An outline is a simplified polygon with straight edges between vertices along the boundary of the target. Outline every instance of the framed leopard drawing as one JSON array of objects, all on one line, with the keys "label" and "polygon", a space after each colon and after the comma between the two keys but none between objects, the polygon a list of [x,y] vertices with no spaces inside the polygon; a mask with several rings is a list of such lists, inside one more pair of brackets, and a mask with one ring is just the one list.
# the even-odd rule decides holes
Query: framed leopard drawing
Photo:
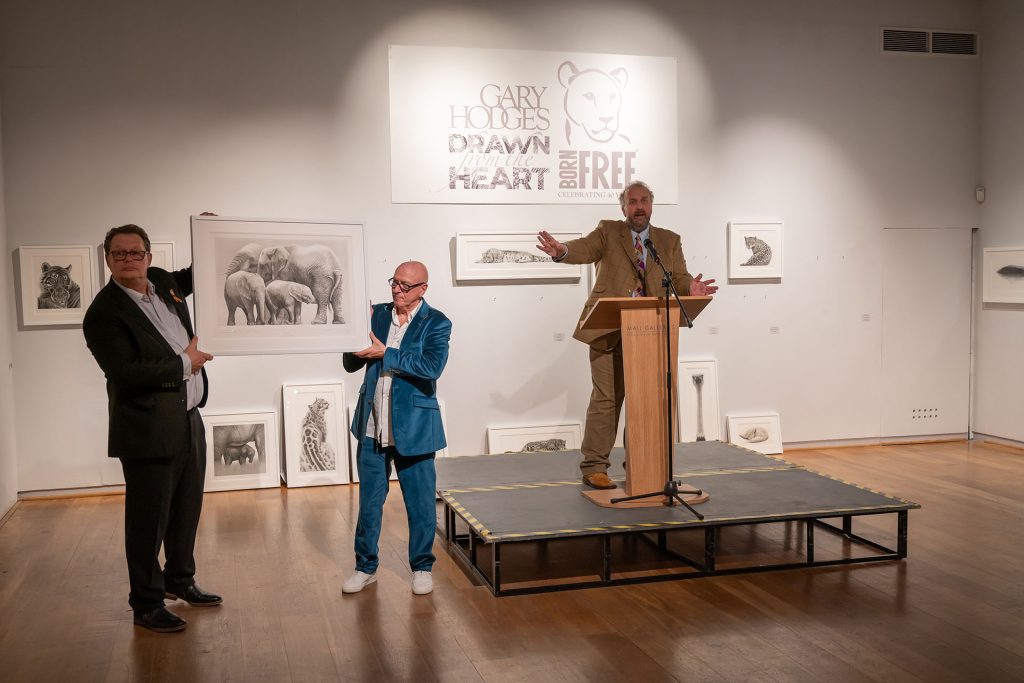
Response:
[{"label": "framed leopard drawing", "polygon": [[731,222],[728,226],[728,276],[730,280],[757,280],[778,281],[782,279],[783,247],[783,224],[779,222]]},{"label": "framed leopard drawing", "polygon": [[91,246],[23,246],[18,249],[20,273],[19,281],[21,289],[20,296],[21,321],[24,326],[67,325],[81,325],[85,311],[98,289],[96,266]]}]

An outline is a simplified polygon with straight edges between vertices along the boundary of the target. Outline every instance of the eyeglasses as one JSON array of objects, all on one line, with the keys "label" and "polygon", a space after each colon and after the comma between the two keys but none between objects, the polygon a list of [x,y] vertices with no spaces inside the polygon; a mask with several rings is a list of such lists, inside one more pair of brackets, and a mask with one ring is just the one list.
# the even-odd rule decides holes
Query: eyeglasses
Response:
[{"label": "eyeglasses", "polygon": [[393,289],[397,286],[402,293],[407,293],[415,288],[426,284],[426,282],[422,282],[413,284],[406,283],[399,281],[392,277],[388,279],[389,286]]},{"label": "eyeglasses", "polygon": [[109,252],[109,254],[114,261],[124,261],[129,259],[133,261],[140,261],[144,259],[148,251],[136,250],[129,251],[117,250]]}]

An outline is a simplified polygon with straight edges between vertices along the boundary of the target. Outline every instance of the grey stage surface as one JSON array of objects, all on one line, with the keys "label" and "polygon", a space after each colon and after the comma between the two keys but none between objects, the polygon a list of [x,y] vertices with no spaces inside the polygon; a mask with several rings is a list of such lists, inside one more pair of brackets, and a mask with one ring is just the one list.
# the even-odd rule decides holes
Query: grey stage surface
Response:
[{"label": "grey stage surface", "polygon": [[[522,453],[437,459],[438,489],[445,508],[444,534],[450,551],[469,566],[497,595],[683,577],[673,575],[639,579],[614,578],[612,537],[656,532],[658,546],[694,570],[689,576],[905,558],[907,542],[907,511],[920,505],[819,474],[785,460],[721,442],[677,444],[674,455],[674,480],[710,492],[710,500],[697,506],[704,517],[702,521],[680,505],[639,508],[609,508],[597,506],[583,497],[578,465],[582,457],[579,451],[529,454]],[[604,537],[604,568],[596,582],[501,591],[501,546],[588,536]],[[719,535],[724,527],[794,521],[804,521],[806,541],[800,561],[716,571]],[[852,518],[887,513],[898,514],[897,549],[890,548],[852,533]],[[869,557],[855,556],[844,549],[839,559],[815,559],[814,528],[822,528],[841,536],[848,545],[860,545],[881,553]],[[703,563],[674,552],[667,543],[667,531],[704,528]],[[609,475],[622,486],[624,476],[622,448],[614,450]],[[489,548],[490,568],[480,565],[483,548]],[[821,520],[842,518],[841,528]]]}]

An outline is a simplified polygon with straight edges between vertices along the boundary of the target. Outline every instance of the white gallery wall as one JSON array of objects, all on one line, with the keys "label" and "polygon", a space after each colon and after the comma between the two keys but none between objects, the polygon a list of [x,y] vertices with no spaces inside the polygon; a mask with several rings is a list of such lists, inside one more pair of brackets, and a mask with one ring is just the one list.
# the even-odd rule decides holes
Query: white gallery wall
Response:
[{"label": "white gallery wall", "polygon": [[[4,516],[16,500],[18,490],[15,429],[14,418],[15,412],[13,370],[12,332],[14,317],[12,310],[14,295],[10,250],[5,248],[0,271],[0,343],[0,407],[0,519]],[[7,227],[5,219],[5,201],[2,164],[0,164],[0,245],[7,245]],[[3,147],[2,130],[0,130],[0,160]],[[0,119],[2,119],[2,102],[0,102]]]},{"label": "white gallery wall", "polygon": [[[454,285],[451,242],[457,231],[589,231],[600,219],[619,216],[618,206],[398,205],[390,203],[388,45],[396,44],[621,53],[675,57],[679,82],[679,204],[655,206],[654,223],[680,232],[690,268],[725,285],[695,328],[681,337],[683,356],[718,359],[722,415],[779,411],[786,442],[868,439],[911,433],[907,424],[887,424],[882,405],[901,416],[922,405],[941,404],[945,422],[922,425],[918,433],[964,433],[967,429],[967,337],[936,359],[904,353],[914,343],[943,346],[919,326],[884,323],[887,261],[902,264],[902,277],[926,281],[940,268],[928,255],[929,240],[891,239],[886,230],[969,230],[981,224],[973,189],[979,179],[980,67],[978,59],[882,55],[878,44],[881,25],[978,30],[981,12],[973,0],[730,2],[522,2],[508,5],[404,0],[350,8],[334,2],[184,2],[167,5],[112,2],[5,3],[2,18],[2,127],[8,257],[20,245],[98,244],[108,227],[132,221],[177,244],[180,266],[188,262],[189,216],[205,210],[232,216],[355,220],[366,225],[368,292],[374,301],[387,300],[386,280],[403,259],[420,259],[432,270],[428,300],[454,320],[450,363],[438,387],[447,407],[451,453],[484,453],[487,427],[582,422],[589,394],[587,350],[571,336],[588,284]],[[101,376],[78,329],[20,329],[11,303],[4,323],[11,326],[19,491],[120,483],[119,467],[105,458],[107,404]],[[343,381],[351,402],[362,375],[344,376],[338,354],[219,357],[208,366],[212,390],[207,412],[279,409],[281,383]],[[781,283],[729,283],[726,279],[726,224],[731,220],[779,220],[785,222],[786,271]],[[934,363],[949,364],[951,380],[937,389],[901,379],[935,372]],[[885,372],[895,357],[921,366]],[[906,245],[906,259],[892,256],[892,245]],[[969,268],[954,285],[970,287]],[[954,316],[970,325],[967,305]]]},{"label": "white gallery wall", "polygon": [[[986,200],[983,206],[977,265],[981,266],[981,247],[1024,247],[1024,165],[1024,132],[1020,123],[1024,114],[1024,92],[1017,86],[1024,53],[1019,37],[1024,27],[1024,4],[1010,0],[987,0],[983,5],[984,57],[982,75],[983,110],[982,129],[982,183],[986,188]],[[982,304],[980,289],[977,293],[974,427],[976,432],[1024,442],[1024,305]]]}]

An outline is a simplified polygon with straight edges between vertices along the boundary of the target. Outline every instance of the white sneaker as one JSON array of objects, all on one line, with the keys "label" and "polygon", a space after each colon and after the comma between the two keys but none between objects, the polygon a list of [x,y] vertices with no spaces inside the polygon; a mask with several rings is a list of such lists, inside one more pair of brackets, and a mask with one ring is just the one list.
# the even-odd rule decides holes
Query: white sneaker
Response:
[{"label": "white sneaker", "polygon": [[347,579],[342,586],[342,593],[355,593],[359,592],[369,585],[376,582],[377,578],[375,574],[368,574],[361,571],[358,571]]},{"label": "white sneaker", "polygon": [[432,575],[430,571],[414,571],[412,581],[412,592],[416,595],[423,595],[431,593],[433,589]]}]

